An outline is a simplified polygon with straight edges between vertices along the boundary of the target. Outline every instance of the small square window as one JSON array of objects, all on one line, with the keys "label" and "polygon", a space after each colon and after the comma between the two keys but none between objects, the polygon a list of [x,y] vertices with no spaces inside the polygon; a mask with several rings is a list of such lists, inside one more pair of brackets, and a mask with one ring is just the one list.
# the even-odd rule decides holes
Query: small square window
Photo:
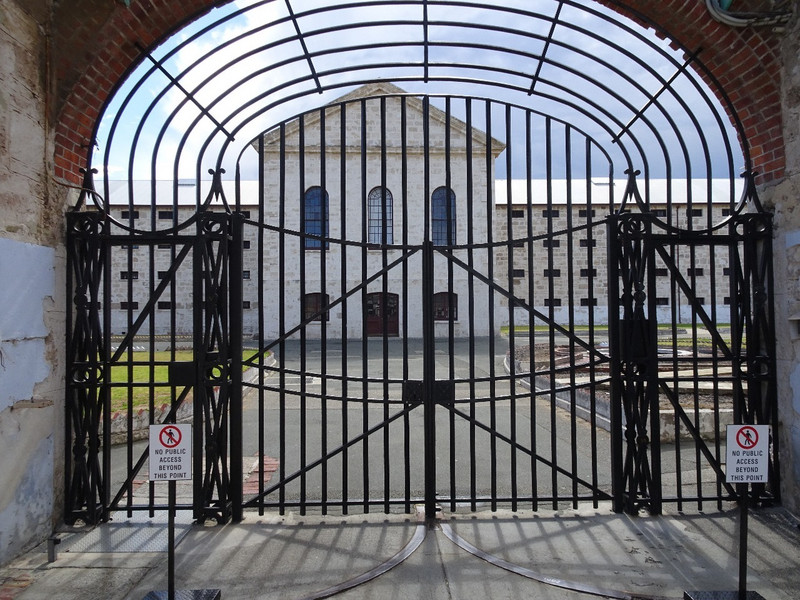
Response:
[{"label": "small square window", "polygon": [[597,298],[581,298],[580,302],[581,306],[597,306],[598,302]]},{"label": "small square window", "polygon": [[664,297],[657,297],[654,303],[658,306],[664,306],[669,305],[669,299]]},{"label": "small square window", "polygon": [[544,239],[542,243],[543,247],[550,248],[555,248],[560,247],[560,240],[556,239]]},{"label": "small square window", "polygon": [[165,243],[161,243],[157,245],[158,249],[169,249],[173,247],[171,244]]},{"label": "small square window", "polygon": [[656,277],[667,277],[668,275],[668,269],[666,268],[657,268],[656,267],[655,272]]},{"label": "small square window", "polygon": [[517,278],[521,278],[525,277],[525,270],[523,269],[513,269],[512,272],[512,277]]},{"label": "small square window", "polygon": [[589,209],[579,209],[579,217],[584,218],[589,217],[587,216],[595,217],[596,213],[595,209],[587,210]]},{"label": "small square window", "polygon": [[668,215],[666,209],[655,209],[651,211],[652,215],[659,218],[664,218]]},{"label": "small square window", "polygon": [[248,280],[251,278],[251,274],[249,270],[244,270],[242,274],[243,274],[243,278],[244,280]]},{"label": "small square window", "polygon": [[158,279],[163,279],[168,277],[169,273],[168,271],[158,271]]},{"label": "small square window", "polygon": [[544,277],[552,277],[556,278],[561,276],[561,273],[560,269],[544,269],[543,273]]},{"label": "small square window", "polygon": [[561,302],[562,302],[560,298],[546,298],[545,301],[545,306],[550,306],[557,307],[561,306]]},{"label": "small square window", "polygon": [[542,211],[542,217],[545,218],[558,218],[560,214],[559,210],[557,209],[546,209]]},{"label": "small square window", "polygon": [[512,210],[511,214],[512,218],[524,218],[525,216],[525,211],[523,210]]},{"label": "small square window", "polygon": [[173,219],[174,214],[174,210],[159,210],[158,213],[158,219],[163,220],[169,220]]},{"label": "small square window", "polygon": [[243,301],[242,306],[243,309],[250,309],[251,307],[251,302],[249,301]]},{"label": "small square window", "polygon": [[725,296],[723,300],[724,305],[729,305],[731,304],[731,300],[729,296]]},{"label": "small square window", "polygon": [[688,270],[688,274],[691,278],[691,276],[700,277],[704,275],[704,269],[702,268],[689,268]]},{"label": "small square window", "polygon": [[723,276],[727,276],[729,277],[731,273],[731,271],[729,267],[724,267],[723,270]]},{"label": "small square window", "polygon": [[121,218],[125,220],[135,219],[139,219],[139,211],[137,210],[130,211],[128,210],[125,210],[121,211]]},{"label": "small square window", "polygon": [[119,307],[123,310],[135,310],[139,308],[139,306],[138,302],[121,302]]},{"label": "small square window", "polygon": [[250,249],[251,247],[251,241],[249,240],[244,240],[243,243],[243,249]]},{"label": "small square window", "polygon": [[691,209],[687,209],[687,214],[691,217],[702,217],[703,215],[703,209],[695,208]]},{"label": "small square window", "polygon": [[159,301],[157,304],[157,308],[163,310],[167,310],[172,308],[174,304],[170,301]]},{"label": "small square window", "polygon": [[581,248],[582,247],[596,247],[597,241],[596,239],[581,239],[579,243]]},{"label": "small square window", "polygon": [[240,211],[240,214],[246,219],[250,219],[250,214],[251,214],[249,210],[243,210],[245,211]]},{"label": "small square window", "polygon": [[731,211],[729,208],[726,208],[722,209],[721,213],[723,217],[727,217],[731,215]]},{"label": "small square window", "polygon": [[580,276],[583,277],[593,277],[597,276],[597,269],[595,268],[589,269],[585,268],[580,270]]},{"label": "small square window", "polygon": [[138,275],[139,277],[138,271],[124,271],[120,272],[120,278],[123,280],[138,280]]}]

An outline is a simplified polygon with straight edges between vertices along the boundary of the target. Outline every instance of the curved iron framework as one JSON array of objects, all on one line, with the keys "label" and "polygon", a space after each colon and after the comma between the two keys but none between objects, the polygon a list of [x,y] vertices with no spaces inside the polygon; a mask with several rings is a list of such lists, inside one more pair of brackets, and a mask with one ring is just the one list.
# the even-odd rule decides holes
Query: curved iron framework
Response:
[{"label": "curved iron framework", "polygon": [[[590,0],[497,1],[489,4],[468,0],[372,0],[293,5],[290,0],[253,0],[220,7],[155,48],[141,48],[142,60],[120,83],[94,133],[102,151],[89,150],[82,197],[68,219],[69,260],[67,518],[98,522],[115,509],[152,510],[156,502],[152,486],[145,504],[136,503],[135,479],[146,458],[135,449],[132,415],[136,387],[147,390],[151,423],[156,420],[158,389],[167,390],[167,422],[191,397],[196,431],[196,476],[191,505],[197,518],[240,519],[243,506],[241,409],[243,248],[251,239],[258,248],[259,331],[257,353],[244,363],[259,373],[259,465],[265,460],[263,393],[284,393],[285,376],[328,378],[324,359],[317,373],[304,362],[295,371],[280,362],[277,389],[264,381],[269,349],[280,349],[297,332],[305,355],[308,325],[325,321],[350,293],[389,293],[388,272],[421,259],[423,298],[432,298],[434,254],[448,263],[450,314],[455,314],[453,270],[463,271],[504,301],[510,341],[508,375],[491,372],[492,399],[498,394],[495,382],[510,381],[509,403],[548,398],[554,428],[557,400],[566,403],[574,447],[579,382],[557,383],[559,375],[570,370],[550,358],[548,370],[536,373],[515,361],[519,319],[546,323],[551,348],[557,337],[567,337],[573,366],[578,350],[590,353],[592,427],[596,424],[594,386],[611,382],[610,451],[614,472],[608,488],[556,460],[555,433],[548,457],[476,418],[474,401],[475,373],[460,382],[474,389],[463,399],[435,379],[432,306],[423,306],[426,363],[418,383],[404,376],[396,414],[385,396],[385,419],[315,460],[304,455],[295,473],[282,472],[270,488],[261,468],[257,492],[246,503],[264,509],[270,492],[279,492],[278,507],[409,506],[420,499],[432,515],[437,503],[433,417],[425,420],[426,464],[422,496],[413,493],[407,476],[405,496],[390,499],[388,482],[380,498],[316,498],[286,499],[285,486],[376,432],[385,431],[420,406],[429,414],[445,411],[454,416],[489,434],[494,470],[498,440],[524,456],[552,468],[552,488],[547,494],[483,494],[474,485],[467,496],[455,488],[455,444],[450,448],[450,505],[507,502],[614,500],[617,510],[660,512],[663,502],[721,502],[734,496],[722,479],[719,390],[730,386],[736,422],[776,423],[770,234],[770,219],[758,202],[746,138],[730,102],[702,61],[702,48],[686,49],[650,23],[661,36]],[[506,209],[496,241],[492,216],[483,225],[489,241],[470,238],[440,247],[425,239],[408,242],[408,227],[394,229],[395,244],[377,244],[357,235],[350,239],[266,219],[267,191],[265,141],[271,133],[286,154],[286,128],[312,117],[324,124],[330,110],[345,112],[348,102],[330,100],[376,81],[403,87],[352,100],[353,105],[381,102],[381,138],[369,142],[364,125],[358,159],[366,166],[368,144],[378,148],[383,171],[378,183],[386,189],[388,102],[420,103],[428,129],[432,111],[497,138],[505,153],[495,167],[490,142],[484,158],[487,172],[506,174]],[[319,256],[339,245],[382,255],[381,267],[339,298],[311,289],[321,309],[293,323],[282,317],[280,334],[264,337],[264,237],[278,234],[283,261],[286,239],[315,239]],[[570,270],[565,324],[534,303],[533,271],[545,261],[544,279],[550,301],[556,294],[555,241],[566,241],[571,265],[578,232],[587,232],[589,334],[576,335],[576,275]],[[608,190],[596,219],[590,200],[581,219],[554,226],[553,181],[592,181],[600,172]],[[125,480],[116,494],[111,484],[112,397],[121,390],[128,415]],[[716,300],[721,282],[712,271],[721,256],[727,262],[726,299],[731,320],[728,334],[719,326],[718,302],[700,296],[698,281],[705,276]],[[591,306],[605,282],[591,274],[599,264],[607,269],[608,349],[600,348],[593,329],[598,312]],[[688,306],[692,348],[698,348],[701,329],[712,339],[708,357],[679,357],[680,306]],[[692,447],[674,441],[667,459],[659,442],[663,429],[657,415],[667,410],[674,415],[674,438],[689,432]],[[532,182],[546,181],[546,228],[534,233]],[[700,399],[708,388],[712,397],[715,431],[710,442],[700,437]],[[181,266],[191,264],[191,320],[177,309]],[[116,337],[114,269],[122,263],[124,330]],[[658,315],[669,314],[671,356],[659,352]],[[312,149],[298,143],[300,161],[325,163],[325,137]],[[771,485],[753,488],[758,496],[777,498],[778,451],[774,448]],[[676,491],[664,493],[662,460],[675,464]],[[290,214],[284,162],[280,163],[280,215]],[[527,293],[515,292],[516,255],[529,274]],[[514,194],[527,215],[527,229],[512,229]],[[178,357],[181,330],[191,331],[192,360]],[[452,187],[450,137],[440,151],[446,158],[448,180],[424,185]],[[410,208],[411,187],[394,196],[396,216]],[[138,267],[149,296],[143,308],[136,306]],[[151,370],[148,384],[129,384],[138,366]],[[471,257],[484,250],[490,258],[486,273],[475,267]],[[607,226],[608,262],[594,245]],[[688,410],[678,399],[687,382],[695,403]],[[664,299],[656,281],[663,271],[671,281]],[[527,198],[514,191],[514,179],[527,180]],[[425,139],[423,164],[430,176],[430,142]],[[133,350],[142,338],[150,355],[143,360]],[[159,250],[169,253],[169,267],[160,272]],[[608,363],[610,376],[595,377],[594,367]],[[325,166],[309,182],[325,187]],[[317,400],[302,382],[298,398]],[[557,491],[562,475],[571,479],[568,492]],[[95,188],[93,166],[102,168],[102,184]],[[492,264],[502,255],[507,269],[501,275]],[[352,381],[362,387],[368,405],[370,380]],[[405,136],[391,152],[409,153]],[[246,190],[249,178],[259,180],[255,196]],[[165,381],[155,377],[158,366],[169,367]],[[694,476],[681,466],[693,454]],[[158,345],[168,348],[169,358],[156,358]],[[534,243],[546,243],[551,250],[533,252]],[[383,377],[384,390],[398,382]]]}]

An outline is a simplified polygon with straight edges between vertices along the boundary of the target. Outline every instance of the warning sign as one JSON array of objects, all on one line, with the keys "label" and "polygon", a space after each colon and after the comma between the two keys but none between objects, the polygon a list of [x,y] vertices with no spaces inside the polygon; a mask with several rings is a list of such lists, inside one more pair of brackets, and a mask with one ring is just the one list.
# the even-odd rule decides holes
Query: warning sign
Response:
[{"label": "warning sign", "polygon": [[151,481],[186,480],[192,479],[191,440],[191,424],[162,424],[160,425],[151,425],[149,432],[149,477]]},{"label": "warning sign", "polygon": [[726,482],[731,483],[768,483],[769,451],[769,425],[728,425],[727,430],[727,463]]}]

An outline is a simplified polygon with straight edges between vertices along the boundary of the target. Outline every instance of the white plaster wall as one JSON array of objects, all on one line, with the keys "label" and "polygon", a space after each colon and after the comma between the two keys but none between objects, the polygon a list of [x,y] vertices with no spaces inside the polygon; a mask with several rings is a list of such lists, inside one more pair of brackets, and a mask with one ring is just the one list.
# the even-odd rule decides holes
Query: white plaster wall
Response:
[{"label": "white plaster wall", "polygon": [[64,329],[63,292],[64,269],[63,246],[63,204],[66,194],[51,187],[48,156],[52,156],[52,134],[48,120],[45,82],[46,26],[36,20],[36,8],[25,2],[0,0],[0,499],[0,565],[48,536],[60,514],[59,503],[63,478],[63,351]]},{"label": "white plaster wall", "polygon": [[56,252],[51,248],[0,238],[0,272],[8,284],[0,287],[0,381],[0,479],[4,483],[0,487],[0,563],[51,532],[55,498],[56,423],[55,403],[49,392],[58,392],[40,388],[51,374],[49,329],[42,316],[51,308],[55,291]]}]

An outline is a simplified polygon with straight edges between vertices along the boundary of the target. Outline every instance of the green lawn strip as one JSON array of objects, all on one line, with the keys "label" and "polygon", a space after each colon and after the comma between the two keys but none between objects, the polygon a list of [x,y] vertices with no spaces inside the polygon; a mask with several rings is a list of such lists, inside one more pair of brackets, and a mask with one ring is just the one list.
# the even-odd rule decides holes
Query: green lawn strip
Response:
[{"label": "green lawn strip", "polygon": [[[193,351],[175,351],[174,357],[170,351],[154,352],[133,352],[130,356],[130,365],[124,364],[111,367],[111,412],[128,411],[129,399],[133,409],[149,408],[151,393],[154,406],[158,407],[172,401],[173,389],[168,382],[169,362],[191,362],[193,358]],[[251,358],[257,351],[250,349],[243,351],[243,361]],[[183,388],[175,387],[175,398],[181,394]],[[190,391],[187,400],[192,397]]]}]

